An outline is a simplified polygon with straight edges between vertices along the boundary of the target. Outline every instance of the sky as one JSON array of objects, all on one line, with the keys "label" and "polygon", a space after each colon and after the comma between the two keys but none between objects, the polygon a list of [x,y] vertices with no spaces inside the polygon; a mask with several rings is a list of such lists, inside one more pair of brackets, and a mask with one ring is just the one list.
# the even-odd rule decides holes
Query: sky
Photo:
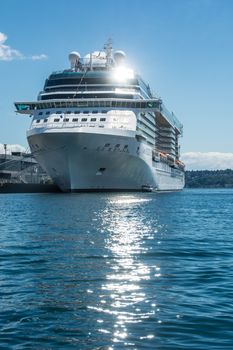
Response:
[{"label": "sky", "polygon": [[[88,1],[70,0],[40,0],[36,1],[26,0],[1,0],[0,13],[0,143],[17,144],[27,147],[26,132],[31,120],[25,115],[16,115],[13,101],[34,101],[43,86],[46,77],[53,71],[69,68],[68,55],[73,50],[80,52],[82,56],[92,51],[101,50],[108,38],[112,37],[114,49],[124,50],[127,55],[127,62],[148,82],[155,93],[162,98],[168,109],[172,110],[184,125],[184,134],[181,140],[181,149],[182,157],[188,165],[189,169],[213,167],[222,168],[232,167],[233,139],[232,135],[233,125],[233,1],[227,0],[111,0]],[[218,153],[218,162],[215,161]]]}]

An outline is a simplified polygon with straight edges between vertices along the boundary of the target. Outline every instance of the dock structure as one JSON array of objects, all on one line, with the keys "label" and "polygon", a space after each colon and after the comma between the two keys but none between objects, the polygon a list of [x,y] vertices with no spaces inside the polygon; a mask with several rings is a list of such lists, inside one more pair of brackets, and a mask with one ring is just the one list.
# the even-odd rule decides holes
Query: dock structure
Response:
[{"label": "dock structure", "polygon": [[48,176],[45,171],[41,168],[35,159],[32,154],[25,153],[21,152],[10,152],[10,154],[5,152],[4,154],[0,154],[0,183],[10,182],[13,183],[43,183],[48,182]]}]

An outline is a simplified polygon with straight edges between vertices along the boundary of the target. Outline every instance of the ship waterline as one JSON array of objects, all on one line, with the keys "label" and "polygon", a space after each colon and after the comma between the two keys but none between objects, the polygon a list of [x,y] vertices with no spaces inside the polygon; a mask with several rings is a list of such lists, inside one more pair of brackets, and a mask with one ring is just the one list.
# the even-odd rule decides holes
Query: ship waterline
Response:
[{"label": "ship waterline", "polygon": [[178,139],[182,132],[182,126],[174,114],[167,111],[161,100],[151,94],[149,86],[144,83],[140,76],[129,69],[118,65],[124,57],[123,52],[116,52],[113,57],[110,45],[106,50],[98,54],[94,52],[88,61],[87,57],[82,62],[78,53],[70,54],[71,69],[54,73],[46,80],[44,89],[39,95],[37,102],[19,102],[15,103],[18,112],[22,114],[31,114],[33,118],[30,128],[27,133],[28,141],[32,152],[40,164],[63,191],[102,191],[113,190],[136,191],[179,190],[184,187],[184,167],[179,158],[179,146]]}]

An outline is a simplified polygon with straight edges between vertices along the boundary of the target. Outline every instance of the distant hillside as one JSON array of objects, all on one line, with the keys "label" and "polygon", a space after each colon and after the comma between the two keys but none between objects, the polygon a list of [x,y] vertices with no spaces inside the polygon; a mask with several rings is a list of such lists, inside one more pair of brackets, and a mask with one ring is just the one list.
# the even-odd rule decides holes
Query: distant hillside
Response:
[{"label": "distant hillside", "polygon": [[229,169],[225,169],[227,170],[218,170],[212,171],[208,170],[196,171],[186,171],[185,176],[186,180],[186,184],[185,187],[192,188],[199,188],[197,187],[206,188],[233,188],[233,170]]}]

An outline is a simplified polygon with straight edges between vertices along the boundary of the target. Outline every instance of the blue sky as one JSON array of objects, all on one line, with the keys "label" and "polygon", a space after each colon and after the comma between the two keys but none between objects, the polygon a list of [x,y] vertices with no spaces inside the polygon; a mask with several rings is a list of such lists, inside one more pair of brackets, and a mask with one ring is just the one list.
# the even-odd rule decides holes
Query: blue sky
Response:
[{"label": "blue sky", "polygon": [[[127,54],[129,63],[150,83],[152,90],[162,97],[168,108],[175,112],[184,125],[184,136],[182,140],[182,152],[232,152],[233,109],[232,105],[233,99],[233,1],[223,0],[123,0],[113,1],[45,0],[36,1],[26,0],[2,0],[0,12],[0,30],[7,38],[0,36],[0,118],[1,122],[0,135],[0,143],[17,143],[27,146],[25,132],[31,121],[25,116],[15,116],[13,102],[22,100],[26,101],[35,100],[38,93],[43,87],[44,81],[51,72],[69,67],[67,56],[72,49],[78,51],[83,55],[92,50],[101,49],[108,38],[112,36],[114,48],[124,50]],[[12,60],[2,60],[1,47],[4,45],[17,52],[11,51]]]}]

